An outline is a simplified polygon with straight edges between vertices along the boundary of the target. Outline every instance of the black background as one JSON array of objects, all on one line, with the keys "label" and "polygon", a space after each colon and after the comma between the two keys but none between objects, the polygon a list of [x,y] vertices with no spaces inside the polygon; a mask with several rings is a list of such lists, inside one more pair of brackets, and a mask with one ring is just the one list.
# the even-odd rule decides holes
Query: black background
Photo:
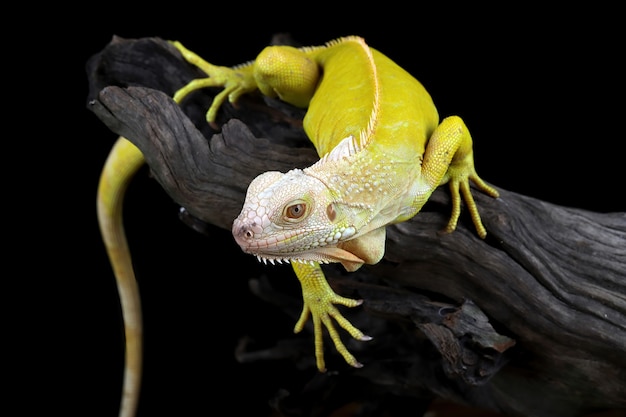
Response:
[{"label": "black background", "polygon": [[[45,282],[37,287],[51,307],[35,306],[37,321],[47,333],[36,333],[42,345],[52,348],[38,350],[35,384],[52,394],[46,408],[66,415],[115,416],[119,405],[123,356],[122,325],[115,284],[98,231],[95,204],[99,172],[116,137],[86,108],[87,80],[84,65],[90,56],[104,48],[114,34],[126,38],[155,37],[178,40],[214,64],[235,65],[254,58],[275,33],[286,32],[305,45],[317,45],[342,35],[360,35],[419,79],[433,96],[442,117],[453,114],[463,117],[473,134],[477,170],[484,179],[496,186],[555,203],[598,211],[624,211],[624,103],[623,25],[616,10],[574,8],[551,10],[526,6],[488,9],[441,7],[378,5],[376,10],[342,11],[311,4],[281,6],[268,4],[260,12],[238,3],[220,4],[179,2],[129,11],[129,5],[100,4],[54,26],[63,35],[47,37],[33,53],[44,54],[50,44],[58,54],[41,68],[53,67],[63,74],[46,88],[62,89],[68,104],[51,106],[57,122],[44,128],[53,135],[41,136],[46,162],[54,162],[39,178],[51,194],[40,202],[36,226],[29,239],[45,242],[45,274],[36,274]],[[297,292],[297,281],[289,275],[289,267],[263,267],[233,244],[229,231],[214,229],[210,238],[194,232],[177,219],[177,207],[144,169],[135,178],[127,195],[125,221],[142,293],[145,325],[145,371],[139,415],[212,415],[224,407],[229,414],[269,415],[268,400],[281,388],[293,388],[295,372],[276,363],[240,365],[232,355],[239,338],[252,335],[259,347],[270,346],[277,336],[290,334],[294,322],[277,309],[253,298],[248,288],[248,279],[262,273],[284,275]],[[37,405],[35,401],[24,404],[26,411]],[[365,8],[354,3],[347,9]]]}]

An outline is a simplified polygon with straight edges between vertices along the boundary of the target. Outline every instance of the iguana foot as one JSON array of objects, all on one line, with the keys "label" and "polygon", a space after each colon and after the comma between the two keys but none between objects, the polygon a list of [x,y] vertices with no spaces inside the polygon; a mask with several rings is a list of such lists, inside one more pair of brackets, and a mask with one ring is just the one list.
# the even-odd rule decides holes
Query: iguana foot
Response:
[{"label": "iguana foot", "polygon": [[334,304],[338,304],[350,307],[355,307],[361,305],[363,301],[348,298],[337,295],[328,284],[319,265],[304,264],[293,262],[293,267],[302,285],[303,299],[304,305],[301,315],[294,328],[295,334],[301,331],[311,316],[314,328],[314,339],[316,363],[318,370],[322,372],[326,371],[324,355],[323,328],[326,328],[336,349],[343,357],[346,362],[353,367],[359,368],[363,365],[348,351],[334,325],[333,319],[355,339],[363,341],[367,341],[372,339],[355,327],[340,313]]},{"label": "iguana foot", "polygon": [[470,180],[474,183],[479,190],[494,198],[499,198],[499,192],[494,188],[488,185],[474,172],[469,175],[451,176],[449,182],[449,186],[451,194],[452,204],[452,212],[448,223],[445,229],[446,232],[453,232],[456,228],[461,211],[461,197],[464,200],[479,237],[483,239],[487,236],[487,232],[483,224],[476,204],[473,198],[470,187]]},{"label": "iguana foot", "polygon": [[207,78],[194,79],[175,93],[173,97],[174,101],[179,103],[190,93],[197,90],[209,87],[223,87],[223,90],[214,97],[212,104],[206,114],[206,120],[212,127],[216,127],[215,121],[217,116],[217,112],[227,98],[231,104],[236,104],[237,100],[244,94],[251,92],[258,88],[254,79],[251,66],[230,67],[218,66],[209,63],[199,56],[186,48],[179,41],[169,41],[173,46],[177,48],[186,61],[199,68],[207,74]]}]

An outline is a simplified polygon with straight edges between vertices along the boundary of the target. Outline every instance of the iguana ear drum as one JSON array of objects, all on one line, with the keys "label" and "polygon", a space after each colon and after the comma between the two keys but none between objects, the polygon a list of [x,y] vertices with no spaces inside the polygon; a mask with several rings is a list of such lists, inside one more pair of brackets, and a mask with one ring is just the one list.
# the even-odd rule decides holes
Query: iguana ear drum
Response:
[{"label": "iguana ear drum", "polygon": [[331,222],[334,222],[335,219],[337,214],[333,203],[332,203],[328,205],[326,209],[326,213],[328,218]]}]

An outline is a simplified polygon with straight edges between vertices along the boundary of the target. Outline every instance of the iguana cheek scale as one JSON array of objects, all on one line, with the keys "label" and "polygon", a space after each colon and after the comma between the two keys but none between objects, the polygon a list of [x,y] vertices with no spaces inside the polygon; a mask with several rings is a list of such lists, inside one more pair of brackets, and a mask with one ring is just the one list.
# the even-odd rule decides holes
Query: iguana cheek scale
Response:
[{"label": "iguana cheek scale", "polygon": [[[463,120],[451,115],[440,122],[437,110],[429,94],[417,80],[380,52],[368,46],[362,38],[349,35],[315,47],[270,46],[264,49],[255,60],[235,67],[216,66],[205,61],[178,42],[172,42],[186,60],[204,71],[208,77],[191,81],[173,96],[178,103],[191,92],[206,87],[223,87],[206,113],[207,122],[215,126],[216,114],[225,100],[235,103],[241,96],[255,91],[307,109],[302,125],[321,158],[312,166],[283,173],[269,172],[259,175],[249,186],[241,214],[233,221],[233,236],[242,249],[265,262],[290,262],[302,288],[303,310],[294,330],[299,333],[310,318],[313,322],[316,364],[320,371],[325,371],[323,329],[327,330],[336,349],[351,366],[362,366],[347,349],[335,327],[336,323],[359,341],[370,339],[343,317],[335,305],[354,307],[363,302],[337,295],[328,284],[319,264],[339,262],[349,271],[355,271],[364,264],[376,264],[385,254],[385,226],[407,220],[416,215],[438,186],[447,183],[451,192],[452,212],[445,230],[450,233],[456,228],[463,198],[479,236],[484,239],[486,233],[470,190],[470,180],[481,190],[496,199],[499,192],[481,180],[474,168],[472,138]],[[121,220],[121,201],[129,179],[144,161],[140,151],[124,138],[120,138],[103,169],[98,195],[98,213],[101,229],[121,294],[127,342],[125,389],[121,415],[132,416],[137,402],[141,364],[141,320],[137,290]]]}]

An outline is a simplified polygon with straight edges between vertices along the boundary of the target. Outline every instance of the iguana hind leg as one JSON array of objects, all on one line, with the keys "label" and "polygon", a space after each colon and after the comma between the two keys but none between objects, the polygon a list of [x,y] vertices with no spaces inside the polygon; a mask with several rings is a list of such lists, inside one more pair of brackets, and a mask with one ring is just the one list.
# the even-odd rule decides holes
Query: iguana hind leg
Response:
[{"label": "iguana hind leg", "polygon": [[185,47],[179,41],[171,41],[170,43],[177,48],[186,61],[202,70],[207,74],[207,78],[201,78],[193,80],[176,92],[173,98],[178,104],[190,93],[197,90],[209,87],[223,87],[223,90],[214,97],[212,104],[206,114],[206,120],[214,129],[218,127],[215,122],[217,117],[217,112],[228,97],[230,103],[235,104],[240,97],[244,94],[249,93],[257,89],[253,74],[253,69],[251,65],[244,65],[237,67],[228,67],[213,65]]}]

